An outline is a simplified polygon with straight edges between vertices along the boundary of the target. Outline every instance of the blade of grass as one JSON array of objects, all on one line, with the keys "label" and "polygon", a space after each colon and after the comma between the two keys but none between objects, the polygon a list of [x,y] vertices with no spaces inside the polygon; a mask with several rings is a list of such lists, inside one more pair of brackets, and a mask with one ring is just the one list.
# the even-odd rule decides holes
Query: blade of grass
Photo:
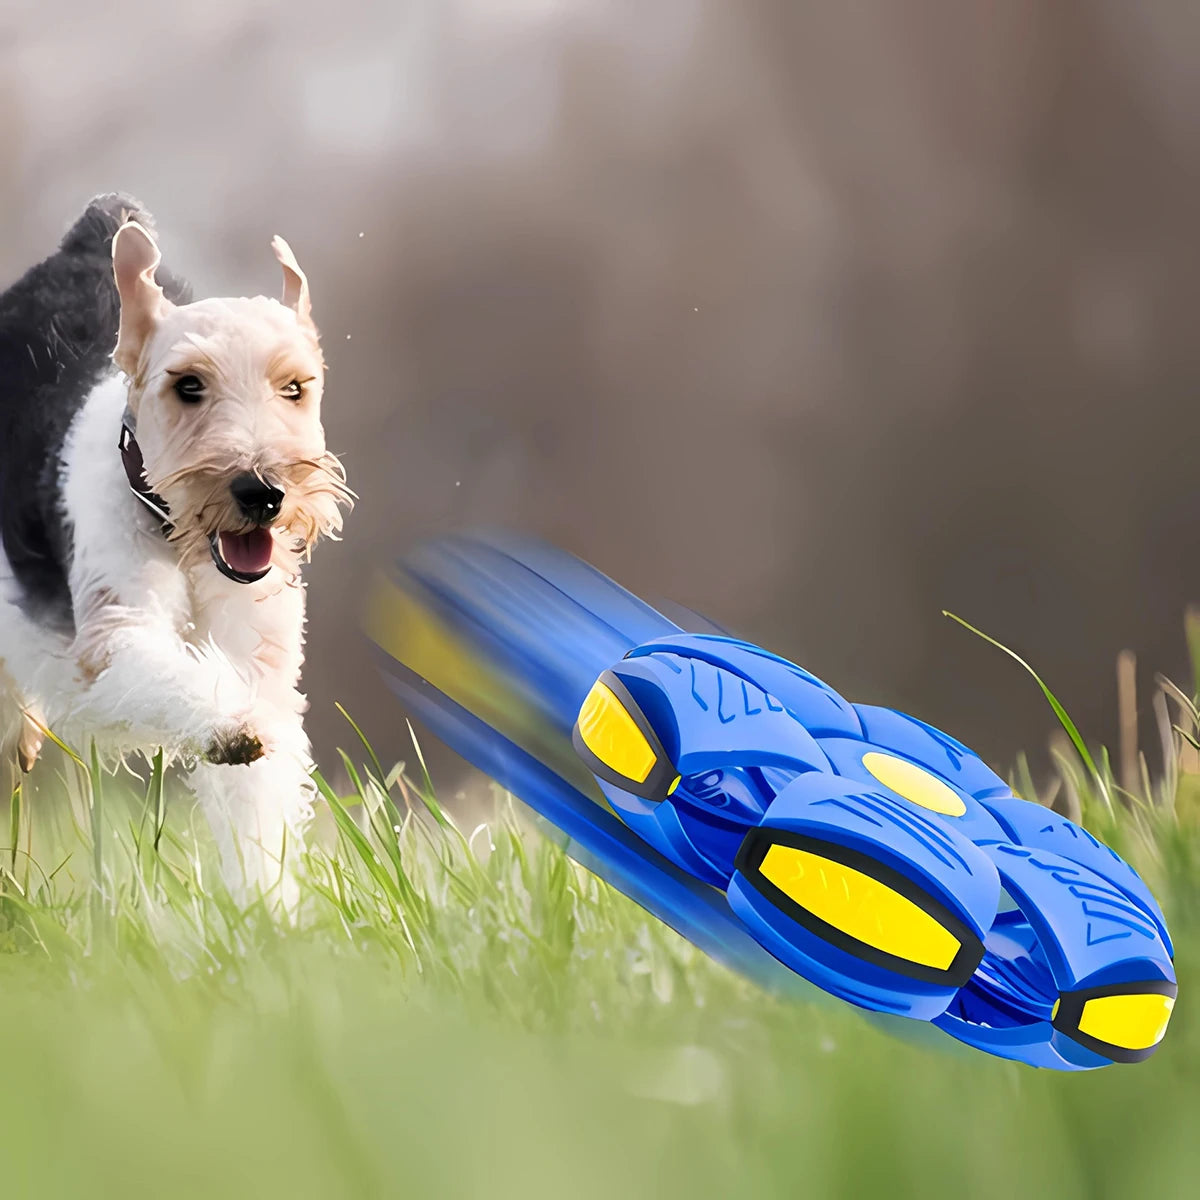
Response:
[{"label": "blade of grass", "polygon": [[368,839],[334,791],[318,772],[314,772],[313,778],[330,808],[339,831],[356,852],[367,870],[383,890],[394,909],[400,898],[400,889],[386,868]]},{"label": "blade of grass", "polygon": [[424,789],[419,793],[423,802],[438,823],[444,828],[453,827],[437,800],[432,780],[421,748],[411,721],[405,721],[423,774]]},{"label": "blade of grass", "polygon": [[1059,700],[1028,662],[1004,644],[980,630],[954,613],[943,610],[944,615],[1006,654],[1024,668],[1041,690],[1083,763],[1107,799],[1108,790],[1102,775],[1077,727]]},{"label": "blade of grass", "polygon": [[19,781],[12,793],[10,804],[11,869],[15,880],[16,863],[18,852],[21,823],[22,785]]},{"label": "blade of grass", "polygon": [[154,824],[154,834],[153,845],[156,855],[158,854],[166,818],[164,782],[165,773],[163,752],[161,747],[152,759],[152,767],[148,790],[148,794],[153,800]]},{"label": "blade of grass", "polygon": [[1190,606],[1185,613],[1185,639],[1188,649],[1191,662],[1194,705],[1200,706],[1200,608]]},{"label": "blade of grass", "polygon": [[102,887],[103,857],[103,838],[102,821],[103,799],[103,774],[96,745],[94,740],[90,749],[91,767],[89,772],[90,826],[93,854],[94,883],[97,891]]},{"label": "blade of grass", "polygon": [[368,753],[375,770],[377,779],[387,791],[387,774],[384,770],[372,746],[361,729],[340,702],[335,702],[335,706],[351,727]]}]

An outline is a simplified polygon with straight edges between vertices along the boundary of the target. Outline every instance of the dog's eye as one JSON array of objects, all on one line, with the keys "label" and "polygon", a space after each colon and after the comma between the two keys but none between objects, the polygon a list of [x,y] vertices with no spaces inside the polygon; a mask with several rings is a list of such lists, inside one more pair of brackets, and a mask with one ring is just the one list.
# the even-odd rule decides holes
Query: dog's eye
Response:
[{"label": "dog's eye", "polygon": [[187,374],[179,377],[174,384],[174,389],[179,398],[186,403],[196,403],[202,399],[205,389],[204,381],[198,376],[191,374]]},{"label": "dog's eye", "polygon": [[298,401],[302,398],[303,392],[302,384],[298,380],[293,380],[285,385],[281,390],[280,394],[285,398],[294,401]]}]

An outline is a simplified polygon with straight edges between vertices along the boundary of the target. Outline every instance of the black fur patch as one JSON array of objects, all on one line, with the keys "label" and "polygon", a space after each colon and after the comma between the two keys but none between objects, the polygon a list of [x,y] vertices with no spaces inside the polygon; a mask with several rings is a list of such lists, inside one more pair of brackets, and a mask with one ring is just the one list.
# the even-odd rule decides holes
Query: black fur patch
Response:
[{"label": "black fur patch", "polygon": [[[71,630],[73,623],[67,576],[71,535],[60,502],[61,451],[68,428],[91,390],[112,368],[111,357],[118,335],[119,301],[113,277],[111,247],[114,232],[131,216],[153,231],[152,218],[135,199],[116,193],[96,197],[64,237],[58,251],[32,269],[0,295],[0,540],[21,591],[22,606],[40,622]],[[160,267],[156,278],[171,301],[184,304],[191,298],[188,286]],[[117,452],[118,429],[113,430],[113,455]]]}]

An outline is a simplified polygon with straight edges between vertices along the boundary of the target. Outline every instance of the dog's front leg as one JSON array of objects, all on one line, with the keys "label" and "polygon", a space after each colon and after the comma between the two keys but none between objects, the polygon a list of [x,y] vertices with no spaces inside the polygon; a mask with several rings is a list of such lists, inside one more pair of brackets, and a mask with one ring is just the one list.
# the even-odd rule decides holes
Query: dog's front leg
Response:
[{"label": "dog's front leg", "polygon": [[209,606],[210,619],[205,631],[236,660],[255,681],[255,694],[246,719],[263,743],[264,755],[247,767],[200,763],[187,780],[199,800],[220,847],[224,876],[237,894],[264,892],[292,912],[298,897],[297,878],[305,828],[311,818],[316,789],[310,775],[313,764],[302,717],[308,705],[298,686],[303,657],[304,589],[282,585],[267,595],[246,591],[243,602]]},{"label": "dog's front leg", "polygon": [[[282,644],[295,648],[286,654],[264,649],[248,658],[229,629],[209,628],[199,646],[184,639],[176,630],[170,611],[150,606],[135,608],[103,597],[81,607],[74,647],[75,697],[64,727],[83,737],[99,735],[111,745],[137,750],[161,745],[171,753],[193,754],[201,759],[188,773],[185,782],[199,801],[220,849],[224,878],[240,899],[261,889],[292,911],[297,900],[296,869],[303,829],[311,815],[315,786],[310,777],[311,757],[302,722],[304,699],[295,689],[301,655],[303,612],[301,592],[253,601],[247,611],[288,636]],[[248,621],[233,621],[234,630],[245,631]]]},{"label": "dog's front leg", "polygon": [[161,745],[171,753],[193,753],[215,763],[238,764],[251,762],[262,754],[261,738],[248,722],[253,703],[253,686],[215,646],[191,646],[177,631],[166,613],[111,602],[92,606],[78,625],[71,666],[75,675],[70,706],[61,724],[71,737],[96,737],[135,749]]},{"label": "dog's front leg", "polygon": [[200,762],[188,775],[187,784],[199,802],[219,847],[224,878],[239,900],[260,892],[289,912],[296,910],[299,893],[297,881],[305,829],[311,818],[316,789],[310,776],[311,764],[306,751],[276,730],[266,730],[264,735],[271,739],[272,749],[247,767]]}]

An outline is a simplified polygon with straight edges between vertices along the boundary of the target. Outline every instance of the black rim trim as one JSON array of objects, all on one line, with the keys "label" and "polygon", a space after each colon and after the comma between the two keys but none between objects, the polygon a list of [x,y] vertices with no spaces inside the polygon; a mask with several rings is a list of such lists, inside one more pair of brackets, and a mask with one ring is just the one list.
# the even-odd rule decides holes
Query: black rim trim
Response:
[{"label": "black rim trim", "polygon": [[1175,998],[1178,991],[1177,984],[1162,980],[1147,981],[1094,987],[1062,993],[1059,998],[1058,1009],[1051,1021],[1053,1027],[1087,1049],[1119,1063],[1136,1063],[1146,1060],[1160,1047],[1163,1038],[1148,1048],[1133,1050],[1108,1043],[1082,1032],[1078,1027],[1087,1001],[1108,996],[1157,994]]},{"label": "black rim trim", "polygon": [[667,798],[668,792],[678,773],[669,759],[657,733],[620,678],[612,670],[606,670],[598,678],[597,683],[603,683],[615,694],[649,744],[655,756],[655,762],[646,780],[639,782],[619,774],[594,755],[584,742],[576,719],[572,731],[572,745],[589,770],[599,778],[643,799],[654,802],[661,802]]},{"label": "black rim trim", "polygon": [[[984,955],[983,941],[957,915],[906,876],[869,855],[842,845],[780,829],[759,826],[746,836],[736,856],[735,867],[761,895],[797,924],[853,957],[911,979],[956,988],[963,986],[973,975]],[[863,873],[905,897],[939,923],[959,941],[959,949],[948,969],[926,966],[880,950],[841,931],[801,906],[762,875],[760,866],[773,843],[809,851]]]}]

